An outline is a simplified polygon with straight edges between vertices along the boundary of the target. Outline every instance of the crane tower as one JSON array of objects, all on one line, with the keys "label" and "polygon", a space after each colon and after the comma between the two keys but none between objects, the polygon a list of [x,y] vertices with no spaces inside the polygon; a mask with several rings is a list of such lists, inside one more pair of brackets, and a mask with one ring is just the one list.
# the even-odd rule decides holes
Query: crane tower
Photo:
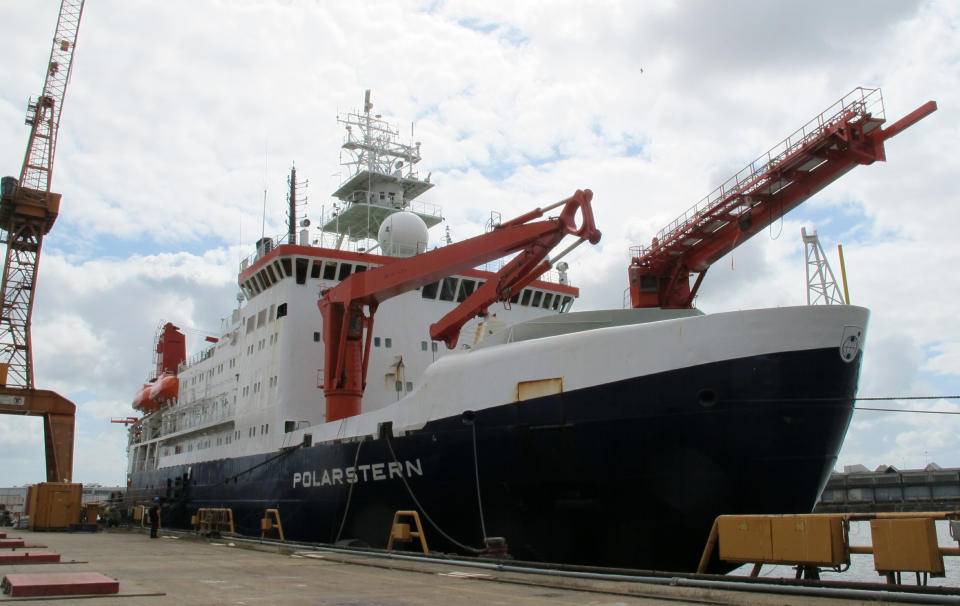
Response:
[{"label": "crane tower", "polygon": [[0,383],[30,390],[33,386],[32,355],[30,329],[37,270],[43,236],[49,232],[57,218],[61,194],[51,192],[51,178],[61,110],[72,66],[75,46],[84,0],[62,0],[59,16],[41,95],[29,101],[25,123],[31,128],[19,179],[4,176],[0,190],[0,242],[6,249],[2,280],[2,307],[0,311]]},{"label": "crane tower", "polygon": [[50,231],[58,215],[61,195],[51,191],[51,179],[61,111],[71,72],[77,36],[84,0],[62,0],[41,96],[29,101],[25,124],[31,129],[19,178],[4,176],[0,182],[0,241],[6,252],[3,267],[0,309],[0,413],[43,417],[47,482],[71,482],[72,472],[76,405],[53,391],[34,389],[30,328],[38,265],[43,237]]}]

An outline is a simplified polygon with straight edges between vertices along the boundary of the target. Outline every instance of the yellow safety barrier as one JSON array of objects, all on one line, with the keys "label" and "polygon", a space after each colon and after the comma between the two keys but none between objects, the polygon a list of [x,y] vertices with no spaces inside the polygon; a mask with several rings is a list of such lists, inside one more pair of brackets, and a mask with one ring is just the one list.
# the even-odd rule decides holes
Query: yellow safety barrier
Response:
[{"label": "yellow safety barrier", "polygon": [[[394,541],[410,541],[416,539],[420,542],[422,550],[424,554],[428,554],[428,548],[426,540],[420,520],[418,512],[410,510],[400,510],[395,513],[387,546],[387,550],[392,550]],[[401,523],[399,520],[407,517],[411,518],[417,530],[411,530],[410,523]]]},{"label": "yellow safety barrier", "polygon": [[200,508],[195,516],[192,516],[191,520],[196,530],[199,534],[208,535],[219,534],[223,532],[235,533],[232,509],[228,508]]},{"label": "yellow safety barrier", "polygon": [[[839,571],[850,564],[850,554],[873,554],[875,570],[893,584],[900,584],[900,572],[915,572],[919,584],[921,575],[944,576],[943,556],[960,556],[960,548],[938,546],[934,523],[936,519],[960,520],[960,511],[941,512],[850,514],[748,515],[723,515],[715,520],[698,568],[699,573],[704,573],[715,550],[722,561],[740,564],[754,563],[750,576],[757,577],[763,564],[783,564],[797,566],[797,576],[817,577],[819,567],[830,568]],[[872,546],[850,546],[849,541],[849,526],[851,521],[870,521]]]},{"label": "yellow safety barrier", "polygon": [[280,542],[285,540],[278,509],[267,509],[261,521],[261,539],[263,539],[266,532],[271,530],[275,527],[278,532]]}]

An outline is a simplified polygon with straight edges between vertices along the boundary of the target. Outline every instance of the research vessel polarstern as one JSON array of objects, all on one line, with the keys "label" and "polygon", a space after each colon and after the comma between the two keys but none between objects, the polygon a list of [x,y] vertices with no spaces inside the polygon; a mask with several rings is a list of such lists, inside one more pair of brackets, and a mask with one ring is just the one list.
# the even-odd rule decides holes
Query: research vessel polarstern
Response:
[{"label": "research vessel polarstern", "polygon": [[[634,253],[629,270],[630,309],[572,312],[579,292],[567,278],[567,266],[546,255],[565,237],[597,243],[589,189],[511,221],[491,221],[486,234],[428,249],[427,231],[441,222],[440,209],[416,199],[433,185],[417,173],[421,145],[402,143],[396,129],[372,111],[368,90],[363,109],[340,116],[349,173],[313,237],[299,209],[295,171],[290,178],[288,234],[258,241],[255,254],[240,263],[238,303],[206,345],[188,360],[183,332],[168,322],[157,331],[155,371],[133,400],[142,417],[129,427],[127,498],[131,504],[161,497],[164,525],[187,527],[199,508],[230,508],[238,533],[256,535],[266,509],[277,509],[287,538],[324,543],[351,542],[383,547],[397,510],[419,511],[431,549],[482,552],[489,537],[501,537],[517,559],[678,571],[695,569],[713,520],[717,514],[810,512],[832,469],[852,415],[869,312],[852,305],[808,306],[704,314],[691,305],[709,264],[855,166],[884,159],[884,141],[936,109],[932,101],[885,129],[881,91],[858,88],[736,175]],[[508,263],[491,266],[500,255],[514,255]]]}]

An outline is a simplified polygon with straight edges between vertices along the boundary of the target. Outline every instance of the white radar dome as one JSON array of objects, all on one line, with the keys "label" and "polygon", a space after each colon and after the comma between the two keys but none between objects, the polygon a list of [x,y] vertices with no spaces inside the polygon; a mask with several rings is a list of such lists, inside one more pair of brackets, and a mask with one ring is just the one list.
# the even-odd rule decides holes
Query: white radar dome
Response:
[{"label": "white radar dome", "polygon": [[424,221],[417,215],[411,212],[403,211],[389,215],[380,225],[377,238],[384,255],[402,257],[409,257],[426,251],[428,242],[428,229]]}]

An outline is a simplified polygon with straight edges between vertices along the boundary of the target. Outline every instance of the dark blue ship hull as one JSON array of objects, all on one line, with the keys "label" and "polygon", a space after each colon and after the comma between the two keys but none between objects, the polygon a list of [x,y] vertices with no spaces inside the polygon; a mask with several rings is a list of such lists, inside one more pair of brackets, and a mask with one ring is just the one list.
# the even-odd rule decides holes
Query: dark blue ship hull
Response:
[{"label": "dark blue ship hull", "polygon": [[[127,497],[132,502],[164,497],[164,524],[185,527],[199,507],[231,507],[239,533],[258,536],[265,508],[278,508],[287,538],[328,543],[350,538],[385,547],[395,510],[418,509],[456,541],[482,547],[481,502],[487,536],[504,537],[515,559],[676,571],[695,571],[713,520],[718,514],[811,512],[833,466],[851,418],[862,353],[849,363],[842,360],[837,348],[771,354],[700,365],[491,408],[431,422],[419,430],[391,437],[390,427],[366,441],[311,445],[263,455],[212,461],[133,474]],[[432,550],[458,550],[425,521],[427,541]],[[479,471],[479,496],[474,464]]]}]

